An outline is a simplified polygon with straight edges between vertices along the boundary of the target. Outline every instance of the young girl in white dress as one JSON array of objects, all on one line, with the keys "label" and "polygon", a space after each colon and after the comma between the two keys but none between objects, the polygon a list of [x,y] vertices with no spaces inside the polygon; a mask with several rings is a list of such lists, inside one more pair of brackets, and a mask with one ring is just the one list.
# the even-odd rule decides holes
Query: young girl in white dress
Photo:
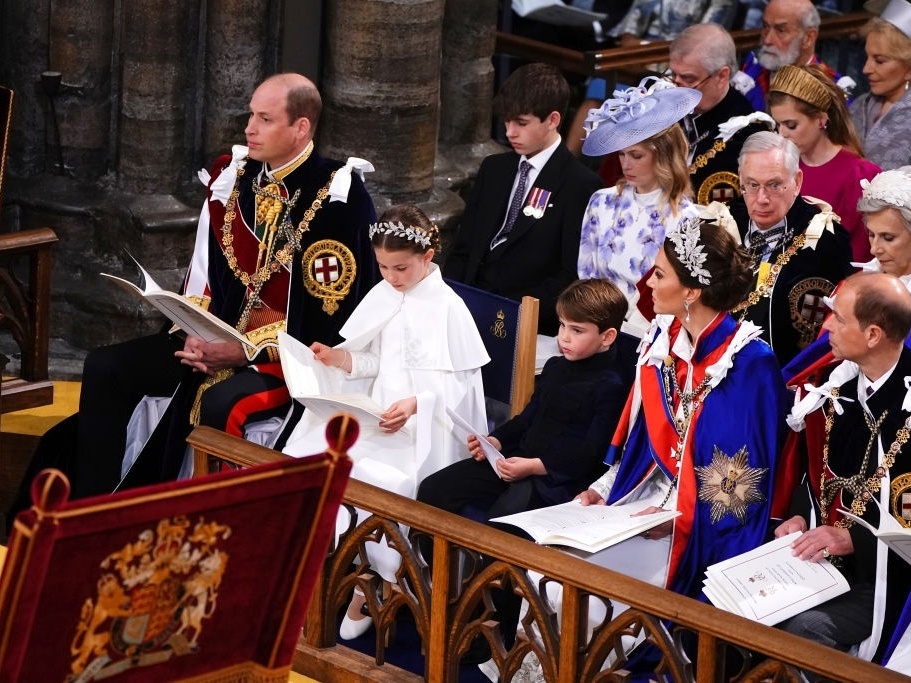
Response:
[{"label": "young girl in white dress", "polygon": [[[459,296],[443,280],[438,266],[431,261],[439,246],[439,230],[418,207],[398,204],[389,209],[368,229],[383,280],[366,295],[339,333],[346,340],[335,348],[316,342],[309,347],[322,364],[338,369],[340,393],[364,392],[385,410],[378,425],[362,425],[361,436],[349,453],[355,461],[352,477],[414,499],[418,483],[426,476],[468,455],[464,441],[454,437],[447,407],[483,431],[487,425],[480,368],[490,360],[470,312]],[[325,446],[325,422],[307,410],[282,451],[292,455],[308,454]],[[384,545],[367,544],[371,568],[388,581],[393,581],[401,560],[398,552]],[[359,612],[364,598],[356,591],[339,634],[347,640],[366,631],[372,620]]]}]

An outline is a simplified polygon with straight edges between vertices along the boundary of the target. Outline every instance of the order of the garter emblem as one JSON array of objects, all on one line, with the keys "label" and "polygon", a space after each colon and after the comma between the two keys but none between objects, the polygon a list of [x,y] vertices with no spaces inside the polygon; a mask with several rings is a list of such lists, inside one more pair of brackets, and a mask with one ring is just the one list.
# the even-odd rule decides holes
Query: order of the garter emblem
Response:
[{"label": "order of the garter emblem", "polygon": [[322,310],[331,316],[339,309],[338,303],[348,295],[356,274],[356,263],[353,253],[343,243],[333,240],[320,240],[311,245],[304,253],[302,259],[304,285],[310,295],[323,300]]},{"label": "order of the garter emblem", "polygon": [[111,553],[101,562],[96,595],[85,599],[71,645],[71,673],[67,678],[68,683],[80,683],[109,677],[135,667],[157,664],[175,656],[192,654],[199,649],[198,641],[208,618],[215,613],[219,588],[230,557],[217,545],[231,535],[230,527],[200,518],[193,527],[186,516],[160,520],[156,529],[143,530],[134,541]]},{"label": "order of the garter emblem", "polygon": [[740,523],[745,522],[749,504],[765,501],[765,495],[758,489],[769,468],[749,467],[747,446],[742,447],[734,456],[729,456],[716,446],[711,464],[707,466],[699,466],[695,468],[699,482],[698,500],[711,504],[711,521],[714,525],[728,514],[734,515]]},{"label": "order of the garter emblem", "polygon": [[814,341],[828,312],[824,299],[832,293],[835,287],[833,283],[823,278],[807,278],[795,284],[788,295],[790,318],[794,328],[800,334],[799,345],[802,348]]},{"label": "order of the garter emblem", "polygon": [[742,194],[740,190],[739,178],[737,174],[729,172],[716,172],[707,177],[701,184],[697,193],[697,200],[699,204],[706,205],[713,201],[718,201],[726,204],[738,197]]},{"label": "order of the garter emblem", "polygon": [[905,473],[896,477],[890,484],[890,502],[891,512],[894,518],[905,528],[911,528],[911,473]]}]

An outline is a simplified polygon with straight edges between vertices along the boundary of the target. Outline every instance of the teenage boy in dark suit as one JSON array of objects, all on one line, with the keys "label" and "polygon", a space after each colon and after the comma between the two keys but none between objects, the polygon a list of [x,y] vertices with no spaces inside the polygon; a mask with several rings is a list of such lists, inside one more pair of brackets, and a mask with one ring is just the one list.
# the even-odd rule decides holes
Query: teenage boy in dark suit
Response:
[{"label": "teenage boy in dark suit", "polygon": [[549,65],[534,63],[519,68],[507,79],[494,101],[494,114],[505,121],[506,136],[514,151],[489,156],[482,162],[454,244],[443,267],[443,276],[513,299],[528,295],[540,300],[539,333],[555,335],[558,327],[555,304],[558,294],[577,277],[577,262],[582,218],[591,194],[602,186],[600,178],[575,158],[564,145],[559,130],[569,102],[570,88],[560,71]]}]

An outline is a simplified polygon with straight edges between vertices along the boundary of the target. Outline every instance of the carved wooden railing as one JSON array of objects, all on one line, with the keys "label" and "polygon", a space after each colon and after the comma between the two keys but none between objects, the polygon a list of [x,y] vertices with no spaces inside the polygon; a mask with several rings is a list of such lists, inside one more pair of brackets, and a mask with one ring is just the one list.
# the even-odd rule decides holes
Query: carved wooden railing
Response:
[{"label": "carved wooden railing", "polygon": [[[904,676],[786,633],[715,609],[711,606],[644,583],[587,562],[415,502],[352,479],[345,495],[346,504],[374,513],[359,525],[350,524],[335,550],[328,555],[295,658],[294,670],[322,681],[457,681],[459,662],[477,633],[488,640],[502,680],[508,681],[528,652],[538,654],[546,681],[568,683],[624,679],[624,656],[602,671],[611,654],[623,652],[621,637],[642,634],[655,645],[662,658],[657,668],[675,681],[797,681],[794,666],[837,681],[909,681]],[[377,655],[375,659],[336,644],[338,618],[356,584],[365,592],[376,630]],[[207,428],[198,428],[189,438],[203,464],[202,454],[247,465],[288,457]],[[393,636],[402,609],[410,611],[423,645],[426,667],[422,677],[385,664],[386,641]],[[491,591],[507,587],[527,600],[530,608],[523,621],[526,633],[537,633],[534,637],[519,637],[507,651],[497,624],[492,618]],[[396,585],[386,595],[368,569],[365,544],[384,539],[404,557]],[[631,607],[610,621],[606,621],[588,638],[587,611],[590,595],[610,606],[613,599]],[[526,570],[534,570],[564,588],[558,628],[557,613]],[[414,548],[413,541],[421,537],[433,539],[432,571]],[[674,640],[689,631],[695,663],[688,662]],[[672,635],[665,626],[666,621],[674,624]],[[273,523],[282,523],[279,510]],[[406,536],[401,524],[411,528]]]},{"label": "carved wooden railing", "polygon": [[[507,54],[525,59],[550,63],[567,72],[595,76],[618,71],[630,71],[645,72],[648,64],[668,62],[669,41],[657,41],[645,45],[589,51],[578,51],[499,31],[496,36],[496,53]],[[819,39],[834,39],[855,36],[872,15],[864,11],[845,15],[828,17],[822,20],[819,31]],[[761,43],[760,30],[731,31],[737,50],[741,52],[755,48]]]}]

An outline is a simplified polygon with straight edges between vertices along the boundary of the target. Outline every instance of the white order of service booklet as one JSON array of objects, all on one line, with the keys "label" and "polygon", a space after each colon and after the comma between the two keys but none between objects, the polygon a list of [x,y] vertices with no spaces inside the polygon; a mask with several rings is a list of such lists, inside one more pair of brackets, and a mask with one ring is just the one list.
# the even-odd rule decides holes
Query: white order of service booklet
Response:
[{"label": "white order of service booklet", "polygon": [[643,503],[630,503],[619,505],[583,505],[577,499],[563,504],[536,509],[496,518],[490,521],[516,526],[524,530],[539,544],[562,545],[589,552],[596,552],[627,539],[677,517],[680,513],[675,510],[658,512],[646,515],[637,515],[643,508]]},{"label": "white order of service booklet", "polygon": [[267,342],[258,347],[234,328],[182,295],[171,291],[162,289],[136,259],[130,255],[140,272],[143,282],[143,288],[120,277],[105,273],[100,274],[109,279],[125,290],[145,300],[163,314],[187,334],[209,343],[220,342],[240,342],[243,346],[248,359],[252,360],[261,349],[267,346],[276,346],[275,342]]},{"label": "white order of service booklet", "polygon": [[843,514],[868,530],[879,540],[887,544],[889,548],[911,565],[911,528],[904,527],[887,511],[883,510],[878,500],[874,496],[870,499],[879,507],[880,517],[879,529],[874,527],[864,519],[845,509],[838,510]]},{"label": "white order of service booklet", "polygon": [[497,467],[497,462],[504,459],[504,455],[483,435],[465,420],[457,413],[447,406],[446,411],[453,422],[453,430],[457,437],[467,443],[468,436],[473,434],[476,435],[481,445],[482,452],[498,477],[502,478]]},{"label": "white order of service booklet", "polygon": [[[290,395],[321,419],[327,420],[341,411],[349,412],[357,419],[362,429],[379,430],[378,423],[383,421],[382,415],[386,410],[367,395],[342,391],[343,374],[340,370],[323,365],[306,345],[285,332],[279,332],[279,354],[285,381]],[[388,435],[391,440],[400,439],[411,440],[408,426]]]},{"label": "white order of service booklet", "polygon": [[802,533],[798,531],[774,540],[747,552],[707,567],[703,591],[715,606],[766,625],[773,625],[849,591],[849,585],[840,571],[827,560],[807,561],[793,555],[791,545]]}]

